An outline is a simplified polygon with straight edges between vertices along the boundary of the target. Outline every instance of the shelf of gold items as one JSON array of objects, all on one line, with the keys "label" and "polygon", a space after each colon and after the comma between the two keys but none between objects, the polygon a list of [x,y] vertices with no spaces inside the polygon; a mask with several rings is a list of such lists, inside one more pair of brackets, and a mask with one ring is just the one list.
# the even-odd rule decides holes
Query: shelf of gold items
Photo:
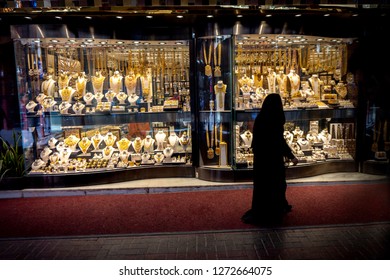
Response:
[{"label": "shelf of gold items", "polygon": [[197,171],[199,178],[212,181],[229,180],[231,169],[231,143],[230,139],[231,123],[231,99],[232,93],[231,42],[231,36],[212,36],[197,38],[197,80],[197,100],[199,111],[198,119],[199,167]]},{"label": "shelf of gold items", "polygon": [[355,82],[352,74],[348,73],[347,62],[348,45],[352,42],[352,39],[329,38],[309,36],[285,35],[235,35],[234,47],[235,51],[234,63],[235,81],[233,101],[234,113],[233,141],[234,145],[234,170],[251,170],[253,166],[252,142],[254,121],[261,108],[265,97],[272,92],[280,95],[284,106],[286,121],[284,136],[286,140],[299,160],[298,168],[290,169],[287,176],[308,176],[337,171],[356,171],[356,164],[354,160],[356,139],[356,105],[357,95]]},{"label": "shelf of gold items", "polygon": [[105,114],[101,113],[85,114],[70,114],[64,115],[53,112],[49,113],[45,113],[38,115],[28,115],[27,118],[28,127],[38,126],[44,119],[49,119],[52,126],[72,126],[93,125],[97,124],[102,125],[112,125],[124,123],[141,122],[157,122],[162,120],[169,123],[186,121],[191,119],[191,112],[175,111],[170,111],[168,112],[154,112],[112,113],[112,112]]},{"label": "shelf of gold items", "polygon": [[[150,178],[154,176],[194,176],[192,164],[192,124],[189,74],[190,62],[188,41],[123,41],[108,39],[87,39],[43,38],[15,40],[15,54],[18,71],[18,89],[22,111],[21,118],[23,125],[27,131],[24,136],[24,146],[26,162],[31,167],[29,175],[53,175],[58,176],[96,173],[140,169],[129,177],[136,179],[142,176]],[[176,171],[172,167],[182,167],[186,170]],[[157,171],[147,172],[164,167],[165,172]],[[120,177],[128,179],[128,175],[124,174]]]}]

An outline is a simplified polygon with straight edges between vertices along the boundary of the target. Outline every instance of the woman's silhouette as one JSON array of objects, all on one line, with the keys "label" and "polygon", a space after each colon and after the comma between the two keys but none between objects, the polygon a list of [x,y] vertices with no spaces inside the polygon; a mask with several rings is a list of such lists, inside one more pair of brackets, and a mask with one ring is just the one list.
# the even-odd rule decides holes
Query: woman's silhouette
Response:
[{"label": "woman's silhouette", "polygon": [[252,205],[251,209],[244,214],[242,218],[243,222],[248,223],[264,223],[278,221],[284,213],[291,211],[292,206],[288,204],[286,197],[286,189],[287,187],[285,173],[285,158],[289,158],[295,166],[298,161],[287,144],[283,136],[285,119],[282,102],[279,94],[272,93],[266,96],[260,112],[254,121],[252,147],[254,156],[253,167],[253,190]]}]

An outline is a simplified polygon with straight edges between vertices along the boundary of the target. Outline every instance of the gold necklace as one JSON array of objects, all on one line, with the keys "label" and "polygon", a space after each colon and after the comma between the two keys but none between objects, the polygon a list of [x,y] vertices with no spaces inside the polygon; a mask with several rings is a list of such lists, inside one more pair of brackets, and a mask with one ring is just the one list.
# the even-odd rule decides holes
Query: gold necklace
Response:
[{"label": "gold necklace", "polygon": [[78,145],[80,148],[83,154],[85,154],[90,146],[91,144],[91,142],[88,137],[83,137],[81,141],[78,144]]},{"label": "gold necklace", "polygon": [[64,143],[70,147],[74,146],[78,143],[80,139],[76,137],[76,136],[72,134],[73,135],[71,135],[64,140]]},{"label": "gold necklace", "polygon": [[48,95],[48,92],[50,87],[52,83],[52,81],[53,80],[49,79],[45,81],[44,81],[42,85],[43,85],[42,89],[44,94],[47,95]]},{"label": "gold necklace", "polygon": [[221,62],[221,54],[222,48],[221,43],[217,43],[217,46],[218,54],[215,50],[214,53],[214,61],[215,65],[214,74],[215,77],[221,77],[221,66],[220,68]]},{"label": "gold necklace", "polygon": [[131,141],[126,138],[123,138],[116,143],[120,151],[124,151],[127,150],[130,145]]},{"label": "gold necklace", "polygon": [[[187,132],[183,132],[183,135],[181,136],[180,143],[183,145],[187,145],[189,142],[189,135],[188,137]],[[208,133],[207,135],[207,140],[208,138]]]},{"label": "gold necklace", "polygon": [[377,130],[375,125],[374,128],[374,130],[373,141],[371,149],[373,152],[377,152],[378,150],[378,144],[380,136],[381,128],[381,122],[379,122],[378,128]]},{"label": "gold necklace", "polygon": [[203,46],[203,51],[205,66],[205,75],[210,77],[211,76],[212,76],[211,62],[212,48],[212,43],[209,44],[209,53],[207,54],[206,48],[206,44],[204,41]]},{"label": "gold necklace", "polygon": [[388,132],[388,121],[386,120],[385,119],[384,126],[383,138],[384,142],[384,149],[385,151],[389,151],[390,149],[390,144]]},{"label": "gold necklace", "polygon": [[207,155],[208,159],[213,159],[214,157],[214,151],[212,145],[213,147],[213,131],[211,131],[211,140],[210,142],[209,135],[209,131],[208,126],[207,124],[206,131],[206,140],[208,149],[207,151]]},{"label": "gold necklace", "polygon": [[112,147],[114,145],[116,138],[116,136],[109,132],[110,133],[107,133],[105,138],[104,141],[106,144],[106,146],[108,146]]},{"label": "gold necklace", "polygon": [[[217,128],[216,124],[215,126],[214,124],[215,141],[215,153],[218,157],[220,154],[220,147],[218,145],[217,129]],[[220,130],[222,126],[220,124]]]},{"label": "gold necklace", "polygon": [[140,138],[136,139],[135,139],[133,143],[133,147],[136,153],[139,153],[141,151],[142,147],[142,142]]},{"label": "gold necklace", "polygon": [[148,151],[153,143],[152,138],[150,137],[146,137],[144,140],[144,149]]},{"label": "gold necklace", "polygon": [[105,78],[106,77],[98,75],[100,76],[96,76],[92,77],[92,82],[95,89],[99,90],[103,84]]},{"label": "gold necklace", "polygon": [[69,88],[65,88],[61,90],[61,95],[62,101],[69,101],[71,96],[72,91],[70,87],[70,90]]},{"label": "gold necklace", "polygon": [[68,86],[69,80],[68,76],[65,74],[61,74],[58,80],[59,88],[62,89],[66,88]]},{"label": "gold necklace", "polygon": [[94,136],[92,138],[93,144],[95,149],[97,149],[102,140],[102,138],[99,132],[96,132]]},{"label": "gold necklace", "polygon": [[108,156],[106,157],[110,156],[111,153],[113,148],[110,146],[106,146],[103,151],[105,156]]}]

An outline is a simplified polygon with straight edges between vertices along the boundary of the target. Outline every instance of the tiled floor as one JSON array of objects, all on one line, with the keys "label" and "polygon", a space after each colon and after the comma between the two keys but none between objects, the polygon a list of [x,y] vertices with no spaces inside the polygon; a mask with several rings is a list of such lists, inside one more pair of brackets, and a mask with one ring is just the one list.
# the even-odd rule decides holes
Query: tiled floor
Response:
[{"label": "tiled floor", "polygon": [[123,260],[127,259],[150,260],[252,260],[260,259],[305,260],[369,260],[390,259],[390,223],[305,228],[263,229],[240,231],[199,232],[179,234],[132,235],[112,236],[95,236],[22,239],[0,239],[0,259],[51,260],[64,260],[68,259],[81,260],[89,259],[96,260]]}]

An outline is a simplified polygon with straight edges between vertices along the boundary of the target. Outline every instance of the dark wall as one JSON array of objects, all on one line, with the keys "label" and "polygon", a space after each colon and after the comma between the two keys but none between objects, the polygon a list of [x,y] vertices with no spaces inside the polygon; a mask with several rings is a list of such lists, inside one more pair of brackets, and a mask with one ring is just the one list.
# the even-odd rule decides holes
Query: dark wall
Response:
[{"label": "dark wall", "polygon": [[6,28],[0,24],[0,120],[0,130],[8,130],[17,129],[20,127],[19,106],[16,83],[16,72],[15,67],[13,43],[10,37],[9,28]]}]

